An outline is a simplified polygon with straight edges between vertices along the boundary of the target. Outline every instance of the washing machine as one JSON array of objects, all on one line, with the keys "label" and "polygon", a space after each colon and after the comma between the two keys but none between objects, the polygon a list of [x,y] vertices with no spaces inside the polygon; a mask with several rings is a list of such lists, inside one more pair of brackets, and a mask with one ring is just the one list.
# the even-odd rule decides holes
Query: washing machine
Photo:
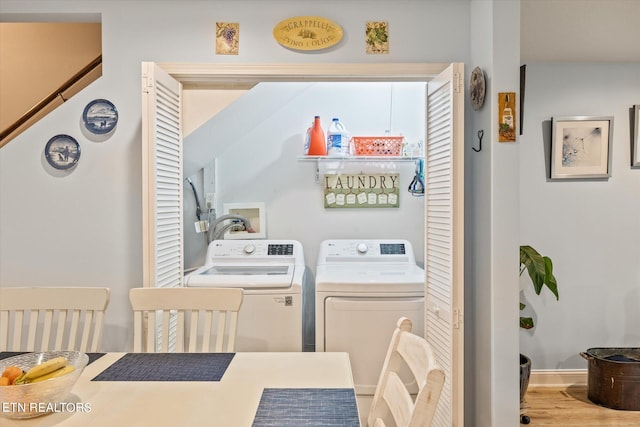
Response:
[{"label": "washing machine", "polygon": [[308,280],[302,245],[298,241],[290,240],[214,240],[208,246],[205,265],[185,276],[185,287],[241,287],[244,291],[243,301],[239,314],[235,351],[313,351],[315,346],[314,327],[314,295],[313,282]]},{"label": "washing machine", "polygon": [[356,392],[360,396],[373,396],[390,340],[398,319],[403,316],[412,320],[414,333],[424,336],[424,301],[425,271],[417,265],[411,243],[405,240],[325,240],[320,245],[316,274],[316,351],[328,351],[349,352]]}]

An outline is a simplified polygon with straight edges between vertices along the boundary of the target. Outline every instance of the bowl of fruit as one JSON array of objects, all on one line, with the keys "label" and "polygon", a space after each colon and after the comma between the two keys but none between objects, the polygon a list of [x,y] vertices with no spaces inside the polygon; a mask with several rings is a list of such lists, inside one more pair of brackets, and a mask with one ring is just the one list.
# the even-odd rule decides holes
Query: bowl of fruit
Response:
[{"label": "bowl of fruit", "polygon": [[60,406],[65,404],[65,400],[84,369],[88,363],[88,357],[85,353],[74,351],[49,351],[36,353],[27,353],[0,360],[0,415],[9,418],[32,418],[52,412],[59,412],[65,410]]}]

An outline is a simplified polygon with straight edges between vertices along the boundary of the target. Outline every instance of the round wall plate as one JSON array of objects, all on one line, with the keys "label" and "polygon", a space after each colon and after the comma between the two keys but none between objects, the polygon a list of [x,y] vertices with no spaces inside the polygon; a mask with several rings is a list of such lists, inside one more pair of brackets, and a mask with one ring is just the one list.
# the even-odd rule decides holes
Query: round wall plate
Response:
[{"label": "round wall plate", "polygon": [[48,162],[53,168],[61,170],[66,170],[71,168],[76,165],[80,157],[80,147],[77,141],[72,137],[68,135],[56,135],[48,141],[45,147],[45,156]]},{"label": "round wall plate", "polygon": [[470,101],[472,106],[474,110],[480,109],[484,103],[486,90],[486,84],[485,80],[484,73],[479,67],[475,67],[472,71],[470,78]]},{"label": "round wall plate", "polygon": [[118,112],[114,104],[107,100],[103,99],[97,99],[90,102],[85,108],[82,116],[85,127],[93,134],[105,134],[111,132],[116,126],[118,119]]}]

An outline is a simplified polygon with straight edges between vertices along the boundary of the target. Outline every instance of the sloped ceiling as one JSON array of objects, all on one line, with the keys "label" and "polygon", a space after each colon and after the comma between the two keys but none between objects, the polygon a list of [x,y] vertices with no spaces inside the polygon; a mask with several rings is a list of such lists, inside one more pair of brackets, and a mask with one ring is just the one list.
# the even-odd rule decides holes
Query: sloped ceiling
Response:
[{"label": "sloped ceiling", "polygon": [[26,112],[52,93],[102,53],[101,23],[43,23],[39,22],[25,23],[1,22],[0,27],[0,112],[0,130],[5,129]]}]

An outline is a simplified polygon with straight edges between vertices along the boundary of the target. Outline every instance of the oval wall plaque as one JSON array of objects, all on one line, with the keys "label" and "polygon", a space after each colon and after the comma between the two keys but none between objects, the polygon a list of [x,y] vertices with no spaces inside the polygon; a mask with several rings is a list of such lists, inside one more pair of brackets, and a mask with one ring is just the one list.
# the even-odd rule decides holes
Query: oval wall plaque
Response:
[{"label": "oval wall plaque", "polygon": [[301,50],[319,50],[328,48],[339,43],[343,36],[343,31],[341,26],[325,18],[313,16],[299,16],[286,19],[277,24],[274,28],[273,33],[274,37],[279,44],[290,49]]}]

